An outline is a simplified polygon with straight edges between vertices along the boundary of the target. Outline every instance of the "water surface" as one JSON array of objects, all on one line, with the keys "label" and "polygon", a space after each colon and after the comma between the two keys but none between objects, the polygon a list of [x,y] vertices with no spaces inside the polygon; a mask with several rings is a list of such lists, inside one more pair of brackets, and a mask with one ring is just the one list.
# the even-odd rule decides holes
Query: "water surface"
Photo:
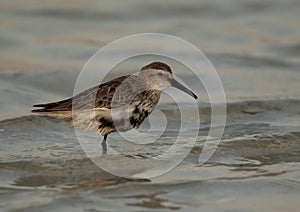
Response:
[{"label": "water surface", "polygon": [[[170,211],[174,210],[195,211],[298,211],[300,188],[300,83],[300,54],[299,1],[244,1],[230,0],[225,2],[217,0],[209,1],[167,1],[163,3],[132,1],[125,3],[118,1],[75,1],[43,2],[32,0],[28,1],[1,1],[0,6],[1,27],[0,40],[0,159],[0,211]],[[209,129],[210,113],[208,97],[201,85],[176,62],[169,62],[176,72],[199,96],[198,104],[201,117],[200,129],[186,129],[187,134],[195,130],[199,132],[195,145],[183,162],[173,170],[161,176],[151,179],[126,179],[114,176],[98,168],[84,153],[68,123],[30,113],[32,104],[54,101],[71,96],[77,76],[87,60],[101,47],[117,38],[141,32],[157,32],[175,35],[187,40],[203,50],[215,67],[223,83],[227,101],[227,122],[223,138],[217,150],[205,165],[198,165],[198,159]],[[168,102],[167,96],[163,96],[158,107],[170,120],[170,126],[162,137],[155,144],[146,146],[132,145],[116,134],[109,136],[109,144],[128,158],[142,161],[158,154],[172,145],[177,136],[178,114],[176,107]],[[115,70],[110,77],[134,72],[145,62],[137,58]],[[116,165],[116,169],[126,168],[126,160]],[[117,156],[109,155],[114,162],[121,159]],[[193,120],[193,114],[188,113],[187,119]],[[146,167],[139,167],[140,172],[146,171]],[[188,98],[181,97],[188,103]],[[95,135],[87,135],[87,139]]]}]

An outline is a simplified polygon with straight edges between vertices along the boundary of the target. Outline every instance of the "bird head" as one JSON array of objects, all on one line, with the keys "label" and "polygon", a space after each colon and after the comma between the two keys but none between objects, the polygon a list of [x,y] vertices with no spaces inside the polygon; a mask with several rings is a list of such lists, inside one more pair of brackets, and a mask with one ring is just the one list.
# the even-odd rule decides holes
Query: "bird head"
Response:
[{"label": "bird head", "polygon": [[145,79],[146,85],[149,89],[158,90],[162,91],[163,90],[168,87],[172,86],[186,93],[196,99],[198,98],[193,92],[177,81],[173,78],[172,71],[170,67],[166,64],[162,62],[153,62],[141,68],[141,70],[139,75],[143,78]]}]

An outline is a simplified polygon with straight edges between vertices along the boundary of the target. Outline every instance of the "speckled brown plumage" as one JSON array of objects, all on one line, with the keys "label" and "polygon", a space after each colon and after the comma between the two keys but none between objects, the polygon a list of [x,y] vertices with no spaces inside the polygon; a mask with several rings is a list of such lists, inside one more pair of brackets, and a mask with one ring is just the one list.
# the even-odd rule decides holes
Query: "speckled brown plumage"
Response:
[{"label": "speckled brown plumage", "polygon": [[141,124],[150,114],[158,102],[162,90],[172,85],[172,83],[180,89],[197,99],[195,94],[177,82],[173,79],[171,69],[167,64],[160,62],[154,62],[143,67],[138,75],[132,75],[122,76],[97,86],[91,88],[71,98],[53,103],[33,105],[36,107],[40,107],[40,109],[34,109],[33,112],[42,114],[65,120],[73,120],[74,127],[80,127],[86,130],[97,132],[104,136],[104,142],[109,133],[117,131],[126,131],[134,128],[138,128]]},{"label": "speckled brown plumage", "polygon": [[141,71],[152,69],[163,70],[169,72],[171,74],[172,74],[172,70],[171,69],[167,64],[160,62],[152,62],[154,63],[150,63],[150,64],[145,66],[141,68]]}]

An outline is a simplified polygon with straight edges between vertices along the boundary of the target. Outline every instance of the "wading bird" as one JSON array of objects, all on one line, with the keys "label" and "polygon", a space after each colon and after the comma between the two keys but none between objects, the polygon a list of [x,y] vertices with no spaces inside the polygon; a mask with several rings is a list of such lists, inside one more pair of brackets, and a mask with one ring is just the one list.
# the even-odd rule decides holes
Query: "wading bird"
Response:
[{"label": "wading bird", "polygon": [[40,108],[32,110],[32,112],[46,115],[60,119],[69,121],[73,121],[73,126],[77,127],[81,127],[87,130],[99,133],[104,136],[102,141],[103,153],[106,153],[107,149],[106,141],[108,134],[117,131],[126,131],[134,128],[138,128],[141,124],[149,115],[153,110],[159,100],[161,92],[167,87],[172,86],[184,92],[197,99],[197,96],[190,90],[178,82],[173,77],[171,68],[167,64],[160,62],[154,62],[142,67],[138,75],[129,75],[119,77],[84,91],[70,98],[61,101],[43,104],[33,105]]}]

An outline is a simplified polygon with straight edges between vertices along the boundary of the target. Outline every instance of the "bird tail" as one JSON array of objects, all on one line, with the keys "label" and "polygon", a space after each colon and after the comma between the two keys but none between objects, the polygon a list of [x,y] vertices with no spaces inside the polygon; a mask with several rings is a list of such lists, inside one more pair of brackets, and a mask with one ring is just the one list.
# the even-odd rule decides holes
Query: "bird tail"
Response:
[{"label": "bird tail", "polygon": [[64,120],[71,120],[72,118],[72,99],[67,99],[61,101],[43,104],[37,104],[32,106],[35,107],[39,107],[39,108],[31,110],[31,112],[45,115]]},{"label": "bird tail", "polygon": [[72,109],[72,99],[66,99],[61,101],[49,103],[43,104],[36,104],[32,106],[35,107],[40,107],[37,109],[33,109],[32,112],[35,113],[47,112],[62,111],[71,111]]}]

